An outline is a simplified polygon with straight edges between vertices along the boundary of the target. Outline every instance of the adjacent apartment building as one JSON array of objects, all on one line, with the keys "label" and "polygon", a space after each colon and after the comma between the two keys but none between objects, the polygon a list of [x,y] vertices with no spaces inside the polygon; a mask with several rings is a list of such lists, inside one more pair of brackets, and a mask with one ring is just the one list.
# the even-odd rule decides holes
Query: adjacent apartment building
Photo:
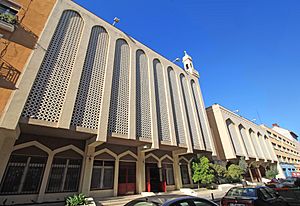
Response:
[{"label": "adjacent apartment building", "polygon": [[278,160],[278,166],[279,176],[277,177],[284,178],[294,176],[295,176],[299,173],[300,175],[300,151],[299,147],[300,143],[297,139],[298,136],[293,132],[288,130],[281,127],[277,124],[273,124],[271,129],[265,126],[263,126],[267,131],[267,133],[277,156]]},{"label": "adjacent apartment building", "polygon": [[216,150],[218,160],[223,160],[226,166],[233,163],[237,164],[241,157],[244,157],[249,166],[249,170],[245,177],[252,181],[262,181],[262,177],[265,176],[265,172],[270,166],[275,165],[278,161],[271,144],[270,139],[265,129],[251,121],[221,106],[217,104],[215,104],[206,109]]},{"label": "adjacent apartment building", "polygon": [[[36,37],[30,48],[18,44],[11,39],[5,40],[12,47],[5,60],[9,65],[18,70],[20,75],[14,83],[15,89],[6,90],[1,88],[2,113],[0,123],[1,136],[0,149],[1,158],[0,167],[0,204],[14,204],[32,202],[63,201],[66,196],[79,192],[95,197],[124,195],[149,191],[157,192],[192,186],[190,163],[196,155],[205,155],[211,158],[216,155],[198,79],[199,75],[195,69],[191,57],[185,53],[183,58],[184,70],[120,30],[69,0],[49,1],[19,1],[18,3],[21,12],[29,12],[19,19],[21,25],[25,25],[23,29]],[[223,158],[230,159],[242,154],[261,164],[270,163],[277,160],[268,150],[258,153],[251,142],[251,153],[243,146],[242,153],[235,153],[233,146]],[[246,123],[245,128],[250,125],[254,132],[263,136],[254,138],[268,145],[263,133],[252,124]],[[40,25],[35,28],[31,23]],[[2,96],[5,92],[5,98],[2,102]],[[9,35],[16,35],[13,30]]]}]

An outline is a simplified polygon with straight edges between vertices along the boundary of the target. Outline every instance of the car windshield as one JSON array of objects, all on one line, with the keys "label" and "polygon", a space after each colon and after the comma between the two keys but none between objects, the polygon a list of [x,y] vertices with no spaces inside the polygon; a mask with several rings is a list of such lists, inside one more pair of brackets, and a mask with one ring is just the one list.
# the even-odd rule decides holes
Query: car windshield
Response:
[{"label": "car windshield", "polygon": [[256,193],[254,188],[233,188],[229,190],[226,196],[236,196],[251,197],[256,197]]}]

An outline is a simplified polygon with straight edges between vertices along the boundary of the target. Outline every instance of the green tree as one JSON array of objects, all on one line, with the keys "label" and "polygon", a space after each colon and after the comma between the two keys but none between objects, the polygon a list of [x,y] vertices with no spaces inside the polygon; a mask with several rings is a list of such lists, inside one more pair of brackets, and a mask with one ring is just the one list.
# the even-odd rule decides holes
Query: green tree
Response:
[{"label": "green tree", "polygon": [[248,168],[248,164],[245,160],[245,157],[241,157],[239,161],[239,166],[243,171],[242,177],[243,176],[247,173]]},{"label": "green tree", "polygon": [[266,176],[268,179],[272,179],[277,177],[275,176],[278,175],[278,172],[277,168],[271,168],[268,170],[266,170]]},{"label": "green tree", "polygon": [[220,183],[220,179],[224,178],[226,176],[227,172],[226,167],[223,166],[219,164],[212,164],[211,162],[210,167],[214,170],[214,174],[217,180],[217,183],[221,184]]},{"label": "green tree", "polygon": [[236,182],[241,181],[243,173],[245,172],[243,170],[239,165],[233,164],[228,167],[227,178],[233,182]]},{"label": "green tree", "polygon": [[198,189],[200,183],[203,184],[207,184],[205,185],[212,183],[214,179],[214,170],[210,168],[209,160],[208,158],[203,156],[199,160],[199,162],[192,162],[193,175],[192,177],[193,181],[198,183]]}]

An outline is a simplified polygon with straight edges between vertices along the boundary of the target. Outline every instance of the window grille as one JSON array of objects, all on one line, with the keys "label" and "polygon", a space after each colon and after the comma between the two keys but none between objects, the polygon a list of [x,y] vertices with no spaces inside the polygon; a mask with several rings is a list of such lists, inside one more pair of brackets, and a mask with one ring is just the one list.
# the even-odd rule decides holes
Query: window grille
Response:
[{"label": "window grille", "polygon": [[162,165],[163,167],[163,174],[164,180],[165,180],[167,185],[172,185],[176,184],[174,182],[173,165],[174,164],[164,164]]},{"label": "window grille", "polygon": [[181,164],[180,166],[180,170],[181,174],[182,182],[183,185],[188,184],[190,184],[189,174],[188,169],[188,165],[184,164]]},{"label": "window grille", "polygon": [[80,179],[80,178],[82,159],[76,159],[58,158],[54,158],[53,161],[46,191],[47,193],[70,192],[77,192]]},{"label": "window grille", "polygon": [[91,185],[91,190],[108,189],[113,189],[114,177],[114,166],[115,162],[114,161],[110,161],[94,160],[92,176]]},{"label": "window grille", "polygon": [[0,186],[0,194],[5,194],[9,195],[14,194],[34,194],[38,193],[42,179],[44,171],[45,166],[47,161],[47,157],[28,156],[18,155],[13,154],[10,159],[7,166],[6,170],[4,174],[2,182]]}]

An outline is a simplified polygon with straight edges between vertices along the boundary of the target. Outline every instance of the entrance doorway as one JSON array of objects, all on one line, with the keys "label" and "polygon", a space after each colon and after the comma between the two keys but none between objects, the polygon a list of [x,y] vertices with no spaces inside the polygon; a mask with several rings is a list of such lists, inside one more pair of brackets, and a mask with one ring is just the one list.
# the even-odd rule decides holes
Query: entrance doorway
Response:
[{"label": "entrance doorway", "polygon": [[147,192],[160,192],[161,190],[160,172],[158,167],[156,163],[146,163],[146,186]]},{"label": "entrance doorway", "polygon": [[118,188],[118,195],[126,195],[135,194],[136,188],[136,163],[134,162],[124,162],[120,161],[119,164],[119,169]]}]

